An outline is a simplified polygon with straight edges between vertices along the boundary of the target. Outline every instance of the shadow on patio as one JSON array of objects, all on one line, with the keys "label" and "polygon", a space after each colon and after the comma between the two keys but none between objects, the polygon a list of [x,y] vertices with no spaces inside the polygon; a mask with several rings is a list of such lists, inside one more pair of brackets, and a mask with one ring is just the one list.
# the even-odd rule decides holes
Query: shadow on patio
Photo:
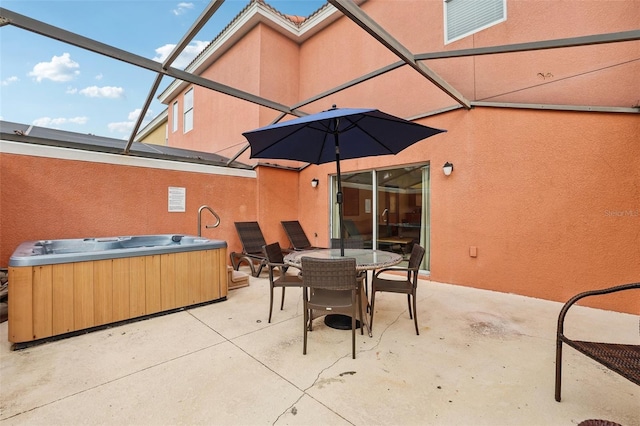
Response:
[{"label": "shadow on patio", "polygon": [[[1,424],[256,424],[407,425],[430,424],[453,425],[572,425],[588,419],[605,419],[629,426],[640,424],[639,387],[567,347],[564,360],[563,402],[554,401],[555,330],[560,303],[421,280],[418,292],[419,337],[407,313],[405,296],[382,293],[376,299],[374,338],[357,334],[357,359],[351,360],[350,332],[327,328],[319,318],[309,336],[308,355],[302,356],[302,302],[300,289],[288,289],[284,310],[274,309],[272,324],[268,324],[268,280],[264,272],[260,278],[251,278],[250,286],[230,291],[226,301],[11,352],[7,337],[7,322],[0,324],[1,354]],[[638,316],[575,306],[567,323],[566,333],[638,344]]]}]

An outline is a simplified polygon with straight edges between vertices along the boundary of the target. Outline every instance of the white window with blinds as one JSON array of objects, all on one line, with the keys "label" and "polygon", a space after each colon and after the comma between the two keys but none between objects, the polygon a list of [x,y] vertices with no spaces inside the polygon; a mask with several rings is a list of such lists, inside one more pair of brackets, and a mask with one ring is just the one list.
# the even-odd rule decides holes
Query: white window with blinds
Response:
[{"label": "white window with blinds", "polygon": [[176,132],[178,129],[178,117],[179,119],[178,112],[178,103],[177,101],[173,103],[172,108],[172,132]]},{"label": "white window with blinds", "polygon": [[193,129],[193,88],[185,92],[184,99],[184,132],[185,133]]},{"label": "white window with blinds", "polygon": [[506,20],[506,0],[444,0],[444,18],[445,44],[455,41],[475,33]]}]

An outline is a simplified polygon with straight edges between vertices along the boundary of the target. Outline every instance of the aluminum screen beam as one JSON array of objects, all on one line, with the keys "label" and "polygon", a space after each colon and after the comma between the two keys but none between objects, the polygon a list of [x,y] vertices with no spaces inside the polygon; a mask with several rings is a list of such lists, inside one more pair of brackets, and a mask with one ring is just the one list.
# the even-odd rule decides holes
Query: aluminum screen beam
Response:
[{"label": "aluminum screen beam", "polygon": [[410,66],[459,103],[469,110],[471,104],[461,93],[428,67],[415,59],[414,55],[378,24],[367,15],[351,0],[327,0],[344,14],[404,61]]},{"label": "aluminum screen beam", "polygon": [[[185,49],[214,13],[222,4],[225,0],[214,0],[208,5],[195,22],[183,37],[176,45],[162,64],[162,68],[165,69],[171,65]],[[158,74],[147,97],[140,113],[132,130],[126,147],[123,153],[128,154],[132,145],[139,130],[161,82],[163,75]]]},{"label": "aluminum screen beam", "polygon": [[578,105],[556,104],[542,104],[520,103],[496,102],[472,102],[473,106],[483,107],[504,108],[532,109],[539,110],[577,111],[578,112],[593,112],[616,113],[629,113],[636,114],[640,113],[640,107],[622,107]]},{"label": "aluminum screen beam", "polygon": [[316,101],[341,91],[369,80],[406,65],[404,61],[399,61],[397,62],[386,66],[340,85],[293,105],[291,109],[295,109]]},{"label": "aluminum screen beam", "polygon": [[510,53],[561,48],[565,48],[592,45],[611,43],[615,43],[640,40],[640,30],[633,30],[624,32],[610,33],[577,37],[516,44],[498,46],[475,48],[450,51],[428,53],[416,54],[414,59],[419,60],[441,59],[496,54]]}]

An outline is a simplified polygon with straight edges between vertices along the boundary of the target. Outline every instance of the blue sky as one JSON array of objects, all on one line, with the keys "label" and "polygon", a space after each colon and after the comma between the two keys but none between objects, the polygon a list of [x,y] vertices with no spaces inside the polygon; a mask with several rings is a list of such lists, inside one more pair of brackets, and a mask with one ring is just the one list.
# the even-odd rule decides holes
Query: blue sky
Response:
[{"label": "blue sky", "polygon": [[[0,28],[0,119],[8,121],[116,138],[128,138],[156,76],[152,72],[8,25]],[[0,7],[150,59],[162,61],[191,26],[207,5],[209,1],[143,0],[76,0],[68,1],[46,0],[0,0]],[[192,41],[187,52],[172,65],[182,69],[248,4],[250,0],[227,0]],[[267,0],[268,4],[285,14],[308,16],[324,4],[323,0],[299,0],[295,1]],[[143,125],[147,123],[166,108],[155,97]],[[164,76],[157,95],[173,80]]]}]

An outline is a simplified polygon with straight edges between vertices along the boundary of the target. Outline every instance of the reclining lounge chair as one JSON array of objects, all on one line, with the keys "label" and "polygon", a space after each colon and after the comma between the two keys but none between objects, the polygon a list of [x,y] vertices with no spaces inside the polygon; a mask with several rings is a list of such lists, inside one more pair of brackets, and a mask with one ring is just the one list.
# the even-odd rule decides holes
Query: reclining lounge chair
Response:
[{"label": "reclining lounge chair", "polygon": [[267,264],[267,260],[263,252],[263,247],[266,243],[258,222],[234,222],[235,226],[239,236],[243,249],[242,253],[232,252],[230,258],[233,269],[237,271],[243,262],[247,263],[250,267],[252,276],[257,277],[259,276],[263,268]]},{"label": "reclining lounge chair", "polygon": [[299,222],[300,221],[282,221],[281,223],[290,241],[291,249],[298,251],[305,250],[309,250],[321,248],[322,247],[315,247],[311,244]]}]

